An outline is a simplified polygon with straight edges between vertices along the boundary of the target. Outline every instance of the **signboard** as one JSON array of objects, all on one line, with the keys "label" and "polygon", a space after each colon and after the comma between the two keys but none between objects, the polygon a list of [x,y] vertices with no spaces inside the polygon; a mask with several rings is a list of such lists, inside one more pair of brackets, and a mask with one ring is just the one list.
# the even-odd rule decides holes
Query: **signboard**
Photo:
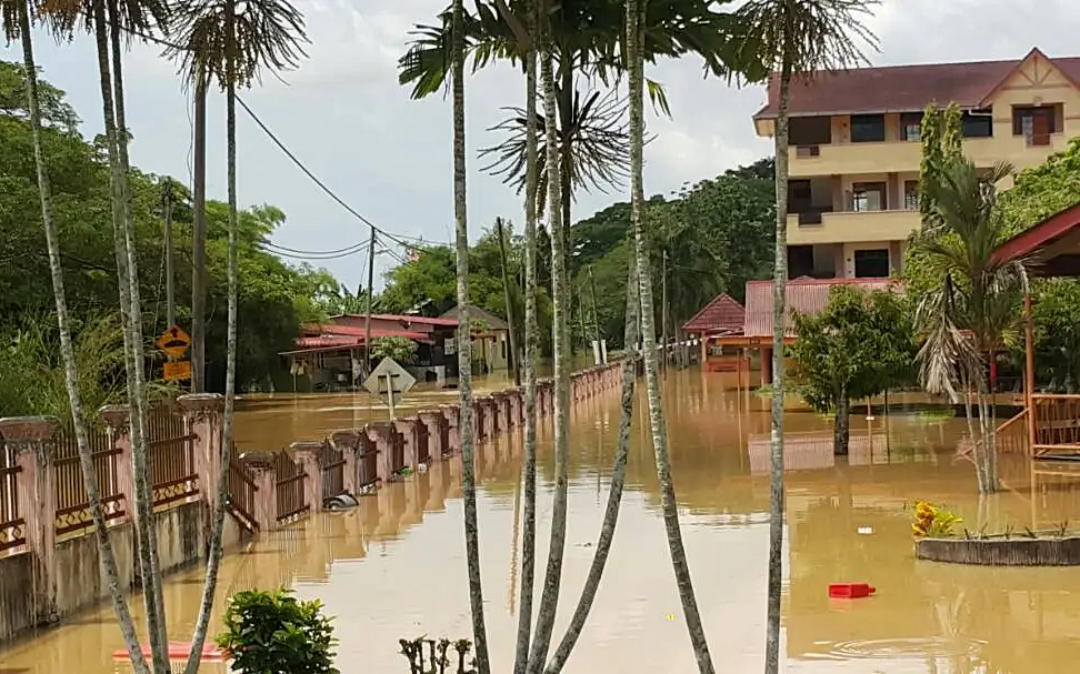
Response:
[{"label": "signboard", "polygon": [[173,325],[161,335],[157,341],[157,346],[171,358],[175,359],[183,356],[190,346],[192,341],[190,336],[183,330],[175,325]]},{"label": "signboard", "polygon": [[394,404],[400,401],[403,394],[411,390],[416,383],[416,379],[399,364],[391,358],[387,357],[383,359],[363,383],[364,388],[374,395],[387,397],[392,412]]},{"label": "signboard", "polygon": [[191,362],[188,360],[177,360],[164,363],[164,379],[167,381],[185,381],[191,379]]}]

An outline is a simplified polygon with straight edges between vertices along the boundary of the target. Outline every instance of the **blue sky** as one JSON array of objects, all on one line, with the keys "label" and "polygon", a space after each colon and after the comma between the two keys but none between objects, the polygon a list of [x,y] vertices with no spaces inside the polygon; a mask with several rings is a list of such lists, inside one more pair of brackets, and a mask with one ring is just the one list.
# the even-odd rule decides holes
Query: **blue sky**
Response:
[{"label": "blue sky", "polygon": [[[396,61],[404,49],[412,24],[430,21],[449,0],[295,0],[306,18],[311,45],[301,67],[243,94],[245,100],[294,153],[346,201],[381,228],[407,236],[449,242],[452,228],[450,102],[438,96],[414,102],[396,80]],[[1073,0],[885,0],[871,24],[880,41],[880,52],[870,56],[877,65],[927,62],[1020,58],[1036,45],[1050,56],[1080,55],[1074,37],[1080,26],[1080,6]],[[767,155],[771,143],[755,137],[750,117],[764,101],[763,88],[736,89],[702,77],[699,61],[688,59],[651,66],[647,75],[667,86],[673,119],[649,118],[650,131],[658,136],[646,149],[646,192],[661,194]],[[241,111],[238,115],[240,205],[271,203],[283,209],[289,220],[274,237],[275,244],[303,250],[336,250],[366,239],[366,228],[313,185]],[[191,137],[190,101],[181,87],[173,65],[160,57],[158,48],[135,45],[126,58],[128,118],[133,134],[132,159],[141,169],[189,180]],[[521,221],[520,199],[499,178],[482,174],[476,152],[498,138],[486,130],[504,117],[503,107],[521,102],[523,85],[518,73],[506,67],[485,70],[469,80],[467,94],[470,230],[474,238],[498,216]],[[82,118],[84,135],[98,133],[102,126],[95,53],[89,37],[61,46],[38,34],[37,57],[48,80],[65,90]],[[209,106],[208,193],[213,198],[225,198],[224,100],[215,92]],[[366,276],[363,254],[322,263],[354,289]],[[575,220],[624,197],[624,187],[609,194],[579,194]],[[376,267],[376,284],[394,259],[381,254]],[[19,59],[17,44],[2,52],[7,59]]]}]

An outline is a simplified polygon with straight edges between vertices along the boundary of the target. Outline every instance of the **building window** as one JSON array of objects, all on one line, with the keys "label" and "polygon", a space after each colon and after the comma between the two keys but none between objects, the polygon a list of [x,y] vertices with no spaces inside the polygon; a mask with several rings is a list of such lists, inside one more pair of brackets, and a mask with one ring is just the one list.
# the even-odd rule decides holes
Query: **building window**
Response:
[{"label": "building window", "polygon": [[831,143],[831,128],[832,122],[830,117],[792,117],[789,124],[789,143],[793,146],[809,146],[826,145]]},{"label": "building window", "polygon": [[909,180],[904,182],[904,209],[909,210],[918,210],[919,206],[918,184],[918,180]]},{"label": "building window", "polygon": [[808,276],[812,276],[814,272],[814,263],[813,246],[809,245],[794,245],[788,247],[788,276],[793,279]]},{"label": "building window", "polygon": [[1029,145],[1049,145],[1050,135],[1060,131],[1055,105],[1035,107],[1013,107],[1013,135],[1018,136],[1025,136]]},{"label": "building window", "polygon": [[884,278],[890,276],[889,249],[874,249],[858,250],[854,252],[854,277],[859,278]]},{"label": "building window", "polygon": [[877,211],[885,210],[887,207],[886,194],[886,187],[885,183],[854,183],[852,191],[851,210],[856,212]]},{"label": "building window", "polygon": [[961,118],[961,132],[963,137],[968,138],[984,138],[993,136],[993,119],[991,110],[976,110],[964,112]]},{"label": "building window", "polygon": [[921,126],[923,113],[919,112],[915,113],[902,113],[900,117],[900,132],[902,141],[913,142],[919,142],[921,138]]},{"label": "building window", "polygon": [[881,142],[885,140],[885,128],[884,115],[879,114],[875,115],[851,115],[851,142]]}]

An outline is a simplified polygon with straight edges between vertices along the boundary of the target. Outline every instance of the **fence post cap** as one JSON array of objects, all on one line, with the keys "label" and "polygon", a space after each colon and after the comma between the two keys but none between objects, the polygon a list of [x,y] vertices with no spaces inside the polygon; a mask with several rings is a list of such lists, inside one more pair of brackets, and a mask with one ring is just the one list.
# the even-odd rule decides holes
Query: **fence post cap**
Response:
[{"label": "fence post cap", "polygon": [[273,463],[273,452],[259,451],[253,452],[245,452],[238,457],[239,461],[250,468],[258,470],[271,470]]},{"label": "fence post cap", "polygon": [[292,453],[299,455],[317,456],[318,452],[323,448],[324,444],[322,441],[297,441],[290,444],[289,448]]},{"label": "fence post cap", "polygon": [[413,430],[421,421],[418,417],[413,416],[394,420],[393,423],[398,432],[409,431]]},{"label": "fence post cap", "polygon": [[126,429],[130,421],[131,410],[129,404],[111,404],[100,407],[99,414],[109,427],[113,429]]},{"label": "fence post cap", "polygon": [[192,415],[214,413],[224,411],[224,396],[216,393],[193,393],[179,396],[177,402],[183,410],[185,414]]},{"label": "fence post cap", "polygon": [[347,429],[333,432],[330,436],[330,440],[331,444],[335,449],[339,449],[344,446],[347,447],[355,447],[359,444],[360,436],[359,430]]},{"label": "fence post cap", "polygon": [[371,422],[365,425],[364,429],[370,437],[374,435],[381,439],[387,437],[391,431],[391,422],[386,421],[382,422]]},{"label": "fence post cap", "polygon": [[59,420],[54,416],[25,416],[21,417],[10,417],[0,418],[0,435],[4,440],[16,442],[25,441],[42,441],[52,439],[59,427]]}]

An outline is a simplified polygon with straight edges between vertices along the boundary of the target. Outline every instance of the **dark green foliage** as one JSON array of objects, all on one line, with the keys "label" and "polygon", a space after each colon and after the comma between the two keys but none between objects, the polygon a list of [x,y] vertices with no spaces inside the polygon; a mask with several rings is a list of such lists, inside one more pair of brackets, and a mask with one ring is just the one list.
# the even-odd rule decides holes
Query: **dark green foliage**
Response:
[{"label": "dark green foliage", "polygon": [[[1049,279],[1035,285],[1036,300],[1032,307],[1036,372],[1038,381],[1046,384],[1053,390],[1074,394],[1080,391],[1080,282],[1074,279]],[[1023,353],[1016,349],[1018,360]]]},{"label": "dark green foliage", "polygon": [[821,413],[836,410],[842,398],[855,399],[869,397],[914,381],[915,342],[910,308],[904,297],[890,291],[865,292],[845,285],[837,285],[831,291],[828,305],[822,313],[812,316],[797,313],[793,316],[798,338],[789,351],[796,367],[794,377],[798,390],[810,406]]},{"label": "dark green foliage", "polygon": [[217,639],[217,644],[232,655],[232,670],[247,674],[338,674],[338,669],[333,666],[335,640],[331,619],[321,614],[322,605],[318,600],[298,601],[289,590],[281,589],[273,592],[257,590],[239,592],[230,598],[224,617],[225,630]]}]

